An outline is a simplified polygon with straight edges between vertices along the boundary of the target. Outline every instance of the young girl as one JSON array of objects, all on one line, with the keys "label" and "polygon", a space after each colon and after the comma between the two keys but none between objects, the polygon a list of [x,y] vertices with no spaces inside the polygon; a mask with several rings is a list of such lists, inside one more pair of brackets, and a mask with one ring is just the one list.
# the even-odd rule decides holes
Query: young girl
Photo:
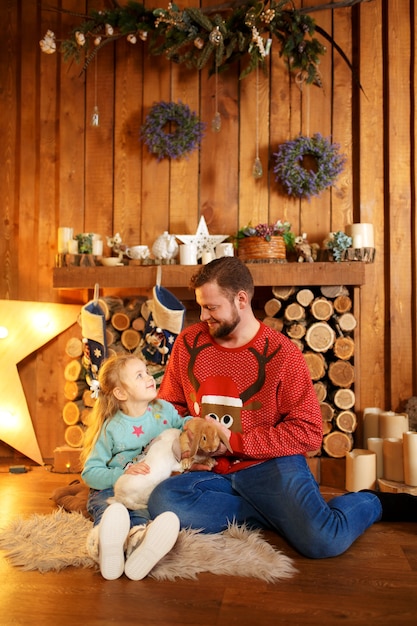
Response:
[{"label": "young girl", "polygon": [[94,520],[94,525],[87,539],[87,548],[90,556],[99,562],[101,574],[107,580],[119,578],[124,572],[131,580],[139,580],[146,576],[161,558],[171,550],[177,539],[179,531],[179,518],[169,511],[163,513],[150,522],[148,510],[129,510],[120,503],[108,504],[107,499],[114,495],[113,487],[116,481],[124,472],[146,474],[151,470],[143,460],[135,463],[135,459],[154,438],[167,428],[182,428],[188,418],[182,418],[171,404],[163,400],[155,400],[157,394],[155,380],[147,371],[145,361],[129,353],[109,357],[101,366],[98,377],[99,391],[93,410],[91,424],[87,430],[83,452],[84,465],[81,476],[90,489],[87,507]]}]

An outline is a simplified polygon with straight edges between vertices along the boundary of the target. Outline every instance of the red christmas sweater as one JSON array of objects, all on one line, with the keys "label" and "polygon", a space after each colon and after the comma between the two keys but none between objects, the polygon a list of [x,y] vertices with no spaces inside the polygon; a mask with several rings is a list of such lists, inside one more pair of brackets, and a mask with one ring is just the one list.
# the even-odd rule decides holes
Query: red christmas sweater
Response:
[{"label": "red christmas sweater", "polygon": [[250,343],[238,348],[226,348],[215,343],[209,334],[205,323],[201,322],[185,329],[176,339],[159,392],[160,397],[174,404],[180,414],[201,417],[210,414],[231,429],[230,443],[233,453],[219,459],[214,471],[221,473],[228,473],[271,458],[300,454],[305,455],[320,448],[322,440],[322,420],[320,408],[305,360],[300,350],[285,336],[261,323],[259,331]]}]

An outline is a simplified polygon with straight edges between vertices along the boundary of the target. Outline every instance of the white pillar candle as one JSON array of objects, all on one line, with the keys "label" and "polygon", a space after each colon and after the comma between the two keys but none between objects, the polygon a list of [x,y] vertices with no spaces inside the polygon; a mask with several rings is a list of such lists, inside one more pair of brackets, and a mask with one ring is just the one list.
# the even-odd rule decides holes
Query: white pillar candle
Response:
[{"label": "white pillar candle", "polygon": [[367,443],[369,438],[379,438],[379,415],[382,411],[382,409],[375,407],[369,407],[364,409],[363,414],[363,444],[364,448],[367,448]]},{"label": "white pillar candle", "polygon": [[404,480],[407,485],[417,487],[417,432],[409,431],[403,434],[403,444],[404,466]]},{"label": "white pillar candle", "polygon": [[378,437],[371,437],[373,438],[368,438],[367,443],[367,449],[376,453],[376,478],[381,478],[384,476],[383,469],[383,439]]},{"label": "white pillar candle", "polygon": [[103,252],[103,241],[100,239],[93,239],[92,246],[93,255],[100,256],[102,256]]},{"label": "white pillar candle", "polygon": [[197,250],[195,244],[184,244],[179,246],[180,256],[180,265],[197,265]]},{"label": "white pillar candle", "polygon": [[365,247],[374,248],[374,230],[372,224],[364,223],[357,223],[353,224],[345,225],[345,230],[346,234],[352,237],[353,242],[352,247],[357,248]]},{"label": "white pillar candle", "polygon": [[213,260],[213,256],[211,252],[203,252],[202,255],[202,264],[206,264],[211,262]]},{"label": "white pillar candle", "polygon": [[404,482],[403,442],[402,439],[398,438],[387,438],[383,440],[383,456],[384,478],[388,480],[399,482]]},{"label": "white pillar candle", "polygon": [[74,239],[70,239],[68,242],[68,250],[69,254],[78,254],[78,240]]},{"label": "white pillar candle", "polygon": [[402,439],[403,433],[409,431],[409,422],[408,415],[404,413],[396,413],[392,411],[381,412],[379,416],[379,436],[384,439],[387,438],[398,438]]},{"label": "white pillar candle", "polygon": [[368,450],[356,449],[346,453],[346,490],[352,492],[356,492],[362,489],[375,489],[376,481],[376,454]]},{"label": "white pillar candle", "polygon": [[227,256],[234,256],[234,250],[233,243],[221,243],[216,246],[216,258],[219,258]]},{"label": "white pillar candle", "polygon": [[68,243],[73,237],[73,228],[65,227],[59,227],[58,230],[58,236],[57,249],[58,253],[68,253]]}]

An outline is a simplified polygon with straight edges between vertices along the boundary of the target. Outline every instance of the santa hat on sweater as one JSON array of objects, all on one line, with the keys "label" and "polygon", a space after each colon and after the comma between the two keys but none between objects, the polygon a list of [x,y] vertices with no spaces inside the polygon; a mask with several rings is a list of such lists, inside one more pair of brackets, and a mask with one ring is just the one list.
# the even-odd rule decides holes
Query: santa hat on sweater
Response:
[{"label": "santa hat on sweater", "polygon": [[[217,375],[208,377],[201,385],[198,391],[198,395],[197,399],[200,405],[207,404],[222,406],[227,406],[241,408],[243,404],[238,391],[236,384],[230,377]],[[197,404],[196,406],[196,413],[197,411]]]}]

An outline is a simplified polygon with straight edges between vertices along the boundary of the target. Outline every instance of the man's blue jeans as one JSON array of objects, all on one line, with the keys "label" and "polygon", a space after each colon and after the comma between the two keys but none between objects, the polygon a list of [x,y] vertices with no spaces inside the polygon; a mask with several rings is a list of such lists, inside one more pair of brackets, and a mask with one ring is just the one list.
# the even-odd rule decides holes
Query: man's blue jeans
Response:
[{"label": "man's blue jeans", "polygon": [[208,533],[216,533],[224,530],[234,521],[239,525],[246,524],[251,527],[273,530],[282,536],[303,555],[312,558],[324,558],[340,555],[370,526],[381,518],[382,508],[377,496],[368,492],[350,493],[336,497],[326,503],[304,457],[298,455],[272,459],[226,476],[204,471],[186,473],[169,478],[155,488],[147,505],[152,518],[168,509],[178,515],[182,528],[190,527]]}]

